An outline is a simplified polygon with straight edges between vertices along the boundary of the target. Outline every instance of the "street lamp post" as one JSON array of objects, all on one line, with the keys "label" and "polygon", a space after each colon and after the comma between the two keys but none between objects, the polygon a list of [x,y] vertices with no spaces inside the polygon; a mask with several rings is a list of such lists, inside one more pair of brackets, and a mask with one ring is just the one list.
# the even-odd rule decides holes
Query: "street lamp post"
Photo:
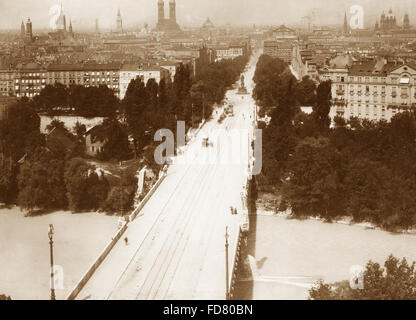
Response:
[{"label": "street lamp post", "polygon": [[54,272],[53,253],[53,239],[54,231],[53,224],[50,224],[49,227],[48,232],[50,248],[50,258],[51,276],[51,300],[56,300],[54,285]]},{"label": "street lamp post", "polygon": [[225,239],[226,239],[225,243],[225,247],[226,271],[226,300],[229,300],[230,296],[229,289],[229,274],[228,257],[228,249],[229,245],[228,240],[229,236],[228,231],[228,226],[226,226],[226,230]]},{"label": "street lamp post", "polygon": [[205,95],[203,91],[202,96],[202,101],[203,111],[203,115],[202,122],[205,118]]}]

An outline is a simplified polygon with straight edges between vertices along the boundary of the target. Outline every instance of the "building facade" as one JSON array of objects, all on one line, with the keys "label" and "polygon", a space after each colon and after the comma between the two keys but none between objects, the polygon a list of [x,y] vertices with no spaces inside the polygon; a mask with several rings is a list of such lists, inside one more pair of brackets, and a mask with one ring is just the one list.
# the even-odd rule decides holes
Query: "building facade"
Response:
[{"label": "building facade", "polygon": [[115,95],[120,98],[120,71],[121,67],[120,64],[85,64],[84,67],[84,72],[83,79],[85,88],[86,87],[94,86],[98,87],[104,85],[113,90]]},{"label": "building facade", "polygon": [[30,63],[23,65],[21,64],[16,67],[14,74],[14,93],[18,98],[25,97],[32,98],[40,94],[40,91],[45,88],[46,82],[46,73],[47,71],[45,67],[34,63]]},{"label": "building facade", "polygon": [[268,41],[264,41],[264,54],[268,55],[272,57],[279,58],[289,64],[291,64],[292,60],[293,50],[293,45],[292,43],[284,42],[273,41],[267,40]]},{"label": "building facade", "polygon": [[132,80],[137,78],[141,78],[146,85],[150,79],[154,79],[158,83],[160,83],[160,80],[165,78],[166,79],[170,78],[170,73],[168,69],[159,66],[155,67],[144,67],[140,65],[134,64],[126,64],[121,68],[120,73],[120,96],[119,94],[120,99],[124,99],[126,93],[129,85]]},{"label": "building facade", "polygon": [[0,96],[12,96],[15,94],[14,87],[14,71],[10,69],[2,69],[4,70],[0,70]]},{"label": "building facade", "polygon": [[215,53],[215,61],[220,61],[224,59],[233,59],[237,57],[242,56],[245,54],[245,50],[244,46],[237,46],[229,45],[231,46],[226,46],[213,48],[213,49]]},{"label": "building facade", "polygon": [[364,118],[370,120],[378,121],[383,120],[390,121],[393,116],[400,112],[416,108],[416,66],[391,62],[387,63],[383,58],[379,60],[363,61],[354,62],[351,67],[323,68],[321,76],[321,80],[332,80],[332,101],[333,107],[331,112],[331,116],[338,115],[350,120],[353,117]]},{"label": "building facade", "polygon": [[46,78],[46,85],[54,85],[55,83],[59,83],[68,87],[72,85],[79,85],[87,87],[94,86],[98,87],[99,86],[104,85],[113,90],[118,98],[120,89],[119,86],[120,68],[120,64],[52,64],[47,67]]},{"label": "building facade", "polygon": [[169,0],[169,18],[165,18],[165,11],[164,7],[165,5],[164,0],[158,0],[158,21],[156,29],[159,31],[166,32],[176,32],[180,31],[180,28],[176,20],[176,1],[174,0]]}]

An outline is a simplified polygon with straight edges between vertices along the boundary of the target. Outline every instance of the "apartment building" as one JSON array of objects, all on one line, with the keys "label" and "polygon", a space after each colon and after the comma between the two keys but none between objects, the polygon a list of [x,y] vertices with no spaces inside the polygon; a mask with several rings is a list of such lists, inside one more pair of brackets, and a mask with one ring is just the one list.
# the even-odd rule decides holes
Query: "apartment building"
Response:
[{"label": "apartment building", "polygon": [[10,96],[14,95],[14,71],[10,69],[3,69],[1,70],[0,71],[0,96]]},{"label": "apartment building", "polygon": [[120,100],[124,98],[131,80],[138,78],[141,78],[146,85],[150,79],[154,79],[158,84],[163,77],[167,79],[170,77],[170,73],[168,69],[159,66],[149,67],[145,67],[141,65],[135,64],[126,64],[121,67],[120,73],[120,81],[119,79],[120,87],[120,96],[119,94]]},{"label": "apartment building", "polygon": [[14,74],[14,92],[17,97],[27,97],[31,98],[39,95],[41,90],[45,88],[46,82],[46,73],[47,71],[45,67],[35,63],[30,63],[26,64],[19,64],[16,68]]},{"label": "apartment building", "polygon": [[264,54],[268,55],[272,57],[279,58],[289,64],[291,64],[292,60],[293,52],[293,44],[289,42],[280,42],[272,40],[268,40],[264,41]]},{"label": "apartment building", "polygon": [[84,86],[88,87],[91,86],[99,86],[104,85],[113,90],[116,96],[120,98],[120,74],[121,64],[85,64],[84,67],[84,74],[83,76]]},{"label": "apartment building", "polygon": [[354,117],[363,118],[370,120],[385,120],[390,121],[393,116],[400,112],[412,109],[416,107],[416,66],[395,62],[388,62],[382,58],[378,60],[360,61],[355,61],[351,65],[332,67],[326,67],[321,70],[321,80],[332,80],[332,101],[333,107],[331,111],[331,116],[339,115],[347,119]]},{"label": "apartment building", "polygon": [[104,85],[113,90],[116,96],[119,96],[119,82],[120,64],[53,64],[47,67],[46,80],[46,85],[51,85],[58,83],[68,86],[75,85],[80,85],[88,87],[91,86],[97,86]]}]

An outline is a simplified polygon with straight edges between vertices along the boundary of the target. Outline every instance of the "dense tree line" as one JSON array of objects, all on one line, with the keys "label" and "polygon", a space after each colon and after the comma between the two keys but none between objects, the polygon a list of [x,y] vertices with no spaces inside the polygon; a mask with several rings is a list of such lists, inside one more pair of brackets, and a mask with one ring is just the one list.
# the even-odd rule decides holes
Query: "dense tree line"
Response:
[{"label": "dense tree line", "polygon": [[40,132],[40,119],[36,112],[32,107],[28,99],[22,98],[8,111],[8,120],[0,120],[0,202],[7,203],[14,203],[17,198],[18,189],[17,176],[19,172],[19,166],[18,162],[25,154],[30,153],[39,145],[44,144],[44,138]]},{"label": "dense tree line", "polygon": [[402,260],[400,260],[391,255],[386,261],[383,268],[377,263],[370,261],[368,262],[364,271],[363,278],[351,286],[350,281],[344,281],[332,284],[326,284],[321,279],[309,292],[309,298],[312,300],[416,300],[416,263],[409,264],[404,257]]},{"label": "dense tree line", "polygon": [[[40,133],[40,121],[39,117],[28,100],[21,99],[9,109],[8,118],[0,121],[0,202],[8,204],[16,204],[30,212],[34,211],[70,210],[74,212],[79,212],[95,210],[107,210],[107,212],[117,212],[107,203],[114,203],[114,196],[109,197],[113,187],[103,173],[97,171],[95,167],[78,156],[83,156],[85,127],[78,122],[74,128],[75,136],[68,130],[61,121],[53,120],[47,127],[48,132],[58,129],[71,140],[76,142],[76,148],[68,149],[57,141],[50,140],[47,136]],[[102,125],[104,131],[109,132],[102,157],[108,160],[123,160],[129,151],[128,138],[120,123],[114,119],[105,119]],[[123,212],[127,213],[132,205],[137,184],[134,177],[128,176],[124,184],[128,190]]]},{"label": "dense tree line", "polygon": [[[306,78],[296,85],[292,76],[286,74],[282,67],[279,73],[271,73],[264,66],[257,71],[255,96],[261,106],[267,106],[271,120],[269,124],[262,123],[258,124],[263,129],[263,171],[258,180],[262,189],[278,193],[283,196],[279,209],[290,207],[294,216],[318,216],[330,221],[343,216],[351,216],[355,222],[367,221],[387,229],[400,229],[414,227],[416,223],[416,165],[414,161],[416,157],[416,121],[414,112],[410,111],[397,114],[390,123],[384,121],[374,122],[354,118],[347,122],[341,118],[335,118],[335,128],[330,128],[331,121],[329,117],[331,94],[331,82],[322,82],[316,89],[312,85],[305,96],[314,95],[312,102],[313,112],[309,115],[299,112],[298,87],[304,87]],[[280,84],[266,87],[273,92],[266,94],[262,81]],[[271,63],[271,58],[261,58],[258,64]],[[261,96],[256,96],[256,92],[263,92]],[[283,62],[277,61],[278,66]]]},{"label": "dense tree line", "polygon": [[136,156],[142,156],[146,147],[154,148],[153,138],[156,131],[163,128],[169,129],[176,134],[177,121],[184,121],[187,129],[195,127],[204,119],[211,116],[214,103],[220,103],[224,98],[226,90],[236,81],[247,63],[248,58],[244,56],[233,59],[210,63],[204,63],[198,62],[198,72],[194,72],[188,64],[182,64],[177,68],[173,83],[167,79],[162,79],[159,84],[151,79],[145,84],[141,78],[133,79],[129,85],[125,97],[121,103],[121,110],[126,120],[127,126],[134,139],[135,151]]},{"label": "dense tree line", "polygon": [[114,117],[118,108],[118,100],[113,91],[104,85],[97,87],[94,86],[86,87],[79,85],[75,85],[68,87],[58,83],[51,85],[47,85],[40,93],[40,95],[35,97],[32,102],[37,111],[46,113],[51,116],[65,114],[71,114],[88,118],[97,117]]}]

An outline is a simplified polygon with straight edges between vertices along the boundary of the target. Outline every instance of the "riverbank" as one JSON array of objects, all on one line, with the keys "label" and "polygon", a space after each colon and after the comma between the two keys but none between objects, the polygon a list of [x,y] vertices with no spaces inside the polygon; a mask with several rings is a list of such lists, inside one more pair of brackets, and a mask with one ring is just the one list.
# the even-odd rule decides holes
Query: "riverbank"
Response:
[{"label": "riverbank", "polygon": [[353,221],[352,217],[346,216],[338,218],[332,221],[326,221],[325,219],[318,217],[312,217],[308,216],[302,217],[297,217],[293,216],[290,208],[283,212],[276,210],[279,206],[280,197],[275,195],[271,193],[260,193],[259,198],[256,203],[257,211],[257,215],[268,216],[272,216],[285,217],[290,219],[305,220],[309,220],[320,221],[326,223],[330,223],[348,225],[352,225],[368,229],[390,232],[400,234],[400,233],[407,234],[411,234],[416,235],[416,228],[410,228],[406,230],[401,229],[391,230],[387,230],[377,226],[370,222],[357,222]]},{"label": "riverbank", "polygon": [[50,272],[49,261],[49,250],[48,225],[53,223],[55,232],[54,239],[54,259],[55,265],[62,266],[64,274],[63,288],[56,290],[57,299],[63,299],[81,277],[85,271],[116,231],[118,226],[118,217],[95,213],[72,214],[68,212],[57,212],[45,215],[33,217],[25,217],[22,211],[17,208],[11,209],[0,209],[0,292],[9,295],[13,299],[49,299],[50,294],[49,283]]}]

